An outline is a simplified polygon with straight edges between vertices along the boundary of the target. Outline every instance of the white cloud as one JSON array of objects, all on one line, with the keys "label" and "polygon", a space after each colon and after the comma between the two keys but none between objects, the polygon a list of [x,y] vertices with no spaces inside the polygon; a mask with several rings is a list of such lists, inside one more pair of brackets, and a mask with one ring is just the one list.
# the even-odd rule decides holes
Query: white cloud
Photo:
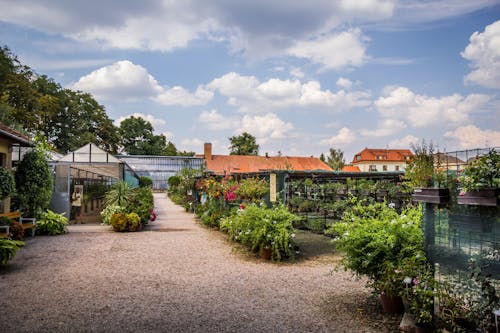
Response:
[{"label": "white cloud", "polygon": [[215,110],[215,109],[210,111],[204,111],[199,115],[198,120],[205,128],[212,130],[234,129],[239,127],[241,123],[239,119],[235,117],[225,116]]},{"label": "white cloud", "polygon": [[364,64],[368,58],[363,42],[363,37],[359,29],[352,29],[339,33],[319,37],[312,40],[299,41],[287,51],[289,54],[300,58],[304,58],[308,59],[314,63],[321,65],[324,70],[333,69],[339,69],[345,67],[358,67]]},{"label": "white cloud", "polygon": [[469,125],[465,126],[459,127],[454,130],[449,131],[444,134],[444,138],[449,139],[451,144],[458,149],[469,149],[476,148],[500,146],[500,131],[494,130],[483,130],[473,125]]},{"label": "white cloud", "polygon": [[207,103],[211,100],[213,96],[212,92],[207,90],[200,86],[197,89],[193,94],[184,88],[179,86],[175,86],[167,89],[163,88],[161,92],[155,97],[153,99],[160,104],[165,105],[175,105],[186,106],[203,105]]},{"label": "white cloud", "polygon": [[383,117],[407,120],[412,126],[421,127],[433,125],[436,126],[446,126],[466,123],[470,119],[469,115],[474,112],[479,110],[487,105],[491,98],[490,96],[479,94],[472,94],[465,97],[458,94],[440,97],[439,98],[416,94],[405,87],[387,87],[384,92],[384,96],[379,97],[374,103],[377,109]]},{"label": "white cloud", "polygon": [[353,86],[353,82],[350,80],[346,78],[341,77],[336,81],[336,85],[341,88],[343,89],[350,90],[352,87]]},{"label": "white cloud", "polygon": [[300,79],[304,77],[305,75],[303,71],[299,68],[298,68],[295,67],[290,70],[290,74],[295,77]]},{"label": "white cloud", "polygon": [[376,129],[365,129],[360,131],[361,135],[368,137],[384,137],[392,135],[401,131],[405,129],[406,125],[403,121],[392,119],[386,119],[381,121]]},{"label": "white cloud", "polygon": [[274,139],[281,139],[287,137],[289,133],[294,127],[292,123],[283,121],[276,114],[270,113],[269,114],[252,116],[248,115],[243,116],[241,122],[241,126],[238,130],[239,133],[246,132],[250,133],[256,137],[258,143],[261,144]]},{"label": "white cloud", "polygon": [[334,93],[327,89],[322,91],[319,81],[311,81],[302,84],[299,80],[282,80],[274,78],[262,83],[255,76],[242,76],[237,73],[232,72],[215,79],[206,86],[206,88],[215,91],[228,98],[227,103],[232,106],[238,107],[241,112],[265,112],[271,110],[281,109],[293,107],[308,107],[327,108],[336,111],[345,111],[357,107],[366,106],[370,104],[369,98],[370,92],[360,91],[347,92],[343,90]]},{"label": "white cloud", "polygon": [[320,144],[332,147],[344,147],[348,144],[351,143],[356,140],[356,136],[354,132],[348,128],[344,127],[339,130],[337,134],[329,138],[320,141]]},{"label": "white cloud", "polygon": [[203,105],[212,99],[214,93],[199,86],[196,91],[192,93],[180,86],[175,86],[171,88],[161,86],[156,80],[144,67],[135,64],[127,60],[123,60],[96,70],[87,75],[80,78],[79,81],[71,85],[71,88],[79,90],[91,92],[96,98],[109,99],[126,100],[131,101],[145,98],[149,98],[163,105],[178,105],[182,106]]},{"label": "white cloud", "polygon": [[198,138],[191,138],[187,139],[182,139],[181,144],[182,149],[180,150],[192,151],[199,152],[203,152],[204,142],[204,141]]},{"label": "white cloud", "polygon": [[470,61],[473,69],[464,79],[466,84],[476,84],[491,88],[500,89],[500,20],[490,25],[486,26],[484,32],[474,32],[470,38],[470,43],[461,54],[461,56]]},{"label": "white cloud", "polygon": [[164,119],[158,118],[150,114],[136,113],[134,113],[129,115],[121,117],[114,121],[114,125],[116,126],[120,126],[121,122],[126,119],[131,118],[129,117],[141,118],[149,122],[153,127],[156,130],[163,128],[166,124],[166,122]]},{"label": "white cloud", "polygon": [[78,82],[74,83],[71,88],[91,92],[96,98],[113,99],[115,98],[120,99],[134,100],[147,97],[152,97],[162,90],[158,83],[147,71],[144,67],[134,64],[127,60],[123,60],[96,70],[87,75],[80,78]]},{"label": "white cloud", "polygon": [[413,145],[417,144],[420,140],[416,137],[412,135],[406,135],[405,137],[391,141],[388,144],[389,148],[394,149],[405,149],[409,148]]}]

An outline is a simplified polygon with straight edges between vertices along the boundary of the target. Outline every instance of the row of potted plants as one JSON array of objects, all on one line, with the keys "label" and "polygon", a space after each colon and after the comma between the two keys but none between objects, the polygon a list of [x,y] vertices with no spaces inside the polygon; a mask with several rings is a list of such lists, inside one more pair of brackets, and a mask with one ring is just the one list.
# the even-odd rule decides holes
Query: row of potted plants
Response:
[{"label": "row of potted plants", "polygon": [[434,166],[433,156],[426,151],[417,152],[409,163],[406,175],[410,182],[415,188],[413,196],[413,201],[441,204],[446,203],[456,195],[456,200],[458,204],[487,206],[497,206],[499,202],[500,190],[500,153],[492,149],[489,153],[476,158],[469,162],[465,168],[459,172],[448,170],[444,170],[439,166]]}]

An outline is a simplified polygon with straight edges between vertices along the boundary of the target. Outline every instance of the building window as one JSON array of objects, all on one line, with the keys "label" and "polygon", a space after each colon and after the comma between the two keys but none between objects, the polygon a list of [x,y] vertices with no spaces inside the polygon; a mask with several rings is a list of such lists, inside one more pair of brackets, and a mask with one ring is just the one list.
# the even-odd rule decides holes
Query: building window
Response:
[{"label": "building window", "polygon": [[356,160],[359,160],[357,161],[361,160],[361,155],[356,155]]},{"label": "building window", "polygon": [[387,165],[383,165],[382,169],[383,167],[383,171],[387,171],[388,170]]},{"label": "building window", "polygon": [[395,166],[395,171],[400,171],[400,166],[398,165]]},{"label": "building window", "polygon": [[369,165],[369,171],[371,172],[375,171],[376,173],[377,169],[376,165]]}]

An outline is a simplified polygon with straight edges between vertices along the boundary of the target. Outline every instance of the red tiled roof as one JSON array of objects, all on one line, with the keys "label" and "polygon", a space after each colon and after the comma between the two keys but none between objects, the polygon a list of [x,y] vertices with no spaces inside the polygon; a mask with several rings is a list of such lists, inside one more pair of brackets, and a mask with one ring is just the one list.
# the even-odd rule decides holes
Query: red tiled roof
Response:
[{"label": "red tiled roof", "polygon": [[354,155],[352,163],[354,164],[362,162],[371,161],[383,161],[402,162],[406,161],[406,157],[412,156],[414,154],[408,149],[370,149],[366,148],[358,153]]},{"label": "red tiled roof", "polygon": [[360,170],[358,166],[355,166],[347,165],[342,168],[343,173],[344,172],[360,172]]},{"label": "red tiled roof", "polygon": [[298,157],[278,156],[272,157],[241,155],[212,155],[212,159],[206,159],[206,166],[208,171],[211,171],[217,174],[232,173],[246,173],[276,170],[312,171],[322,170],[323,171],[333,171],[328,165],[317,158],[311,157]]},{"label": "red tiled roof", "polygon": [[0,122],[0,136],[8,138],[11,142],[21,143],[25,144],[32,145],[32,144],[29,138],[21,133],[11,128]]}]

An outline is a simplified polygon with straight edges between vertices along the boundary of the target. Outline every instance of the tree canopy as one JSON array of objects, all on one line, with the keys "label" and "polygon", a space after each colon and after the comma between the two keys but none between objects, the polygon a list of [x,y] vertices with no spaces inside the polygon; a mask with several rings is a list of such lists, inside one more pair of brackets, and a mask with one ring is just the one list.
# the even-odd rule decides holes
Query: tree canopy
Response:
[{"label": "tree canopy", "polygon": [[323,154],[322,153],[323,158],[322,160],[325,161],[334,171],[342,170],[342,169],[345,165],[344,152],[340,149],[338,149],[330,148],[328,158],[327,156],[326,161],[323,159],[325,158]]},{"label": "tree canopy", "polygon": [[233,136],[229,138],[230,144],[229,151],[230,149],[230,155],[258,155],[259,150],[259,146],[256,142],[256,138],[252,135],[247,132],[243,132],[242,134],[237,136]]},{"label": "tree canopy", "polygon": [[34,73],[28,66],[23,65],[7,46],[0,47],[0,122],[32,136],[43,136],[52,148],[64,154],[68,152],[79,148],[90,142],[94,143],[109,152],[115,154],[122,148],[129,154],[162,155],[174,155],[193,156],[193,152],[179,152],[173,143],[168,141],[164,135],[154,135],[152,125],[141,118],[126,119],[120,127],[116,127],[108,116],[104,107],[97,102],[91,94],[64,88],[47,76]]}]

